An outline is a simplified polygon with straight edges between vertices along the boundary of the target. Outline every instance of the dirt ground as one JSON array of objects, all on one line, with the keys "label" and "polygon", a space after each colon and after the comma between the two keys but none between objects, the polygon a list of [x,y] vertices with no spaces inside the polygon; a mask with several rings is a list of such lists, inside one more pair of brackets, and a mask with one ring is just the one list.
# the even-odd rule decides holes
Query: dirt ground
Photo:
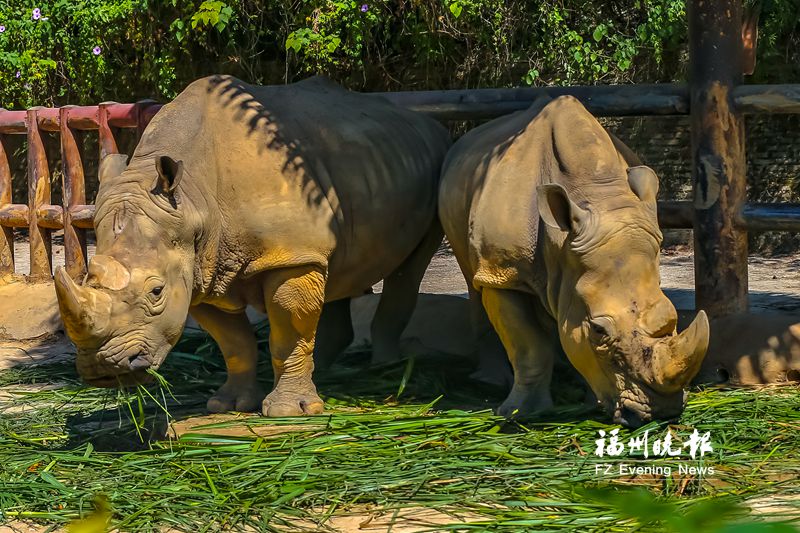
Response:
[{"label": "dirt ground", "polygon": [[[800,311],[800,254],[775,257],[750,256],[749,261],[750,308],[754,312],[776,311],[789,312]],[[661,262],[661,283],[666,293],[680,310],[694,309],[694,270],[692,253],[683,249],[671,249],[663,252]],[[425,275],[420,291],[424,293],[467,295],[467,286],[454,258],[448,251],[441,250],[434,258]]]},{"label": "dirt ground", "polygon": [[[800,311],[800,253],[775,257],[750,256],[749,263],[750,306],[754,312],[769,311]],[[682,247],[665,250],[662,254],[661,266],[662,286],[679,309],[693,309],[694,276],[692,252]],[[438,294],[453,294],[466,296],[467,287],[456,261],[451,252],[443,247],[434,257],[423,280],[420,292]],[[15,270],[18,275],[24,275],[29,270],[29,251],[27,243],[17,242],[15,246]],[[56,233],[53,249],[53,269],[64,264],[64,252]],[[88,248],[89,257],[94,256],[94,246],[90,244]],[[378,292],[381,286],[380,282],[375,287]]]},{"label": "dirt ground", "polygon": [[[800,319],[800,253],[791,256],[769,257],[751,256],[749,261],[750,307],[752,313],[780,313],[793,323],[795,314]],[[57,330],[59,320],[52,286],[27,287],[23,284],[0,285],[0,338],[22,338],[26,337],[3,334],[16,319],[18,331]],[[404,337],[422,339],[419,347],[409,347],[409,351],[431,350],[460,354],[472,351],[449,338],[462,338],[462,334],[448,335],[442,321],[455,324],[451,329],[457,332],[468,319],[462,316],[467,310],[450,304],[444,310],[433,296],[420,298],[418,309]],[[72,356],[74,349],[61,332],[45,335],[36,332],[36,338],[29,341],[0,341],[0,369],[22,364],[43,363]],[[694,294],[693,255],[687,250],[674,248],[663,251],[661,263],[662,287],[680,311],[694,309]],[[430,295],[449,295],[467,297],[467,287],[465,281],[451,252],[443,247],[434,257],[422,282],[421,291]],[[376,302],[361,301],[353,304],[354,322],[357,342],[369,342],[369,325]],[[52,317],[30,311],[30,302],[41,298],[42,290],[49,294],[50,302],[47,306],[53,308]],[[20,274],[27,270],[28,249],[24,242],[16,245],[16,266]],[[63,247],[54,243],[54,267],[63,264]],[[446,311],[454,316],[443,317],[438,315]],[[375,292],[380,292],[382,283],[374,286]],[[262,318],[254,313],[251,317],[254,321]],[[438,325],[431,334],[431,322]],[[794,343],[800,348],[800,337]],[[95,249],[89,247],[90,257]],[[8,311],[9,305],[16,310]]]}]

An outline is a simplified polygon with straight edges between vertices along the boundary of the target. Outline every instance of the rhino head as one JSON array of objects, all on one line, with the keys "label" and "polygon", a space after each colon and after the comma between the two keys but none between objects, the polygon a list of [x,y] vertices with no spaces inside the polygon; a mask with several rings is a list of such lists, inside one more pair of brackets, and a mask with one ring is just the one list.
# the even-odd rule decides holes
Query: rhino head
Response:
[{"label": "rhino head", "polygon": [[154,165],[125,170],[125,156],[111,155],[102,160],[95,223],[97,238],[97,254],[91,259],[85,279],[78,285],[62,267],[56,271],[55,286],[62,319],[67,333],[78,349],[77,366],[80,375],[88,383],[98,386],[124,386],[148,381],[147,370],[158,368],[182,334],[191,297],[193,248],[185,245],[176,189],[183,172],[182,164],[167,157],[159,157]]},{"label": "rhino head", "polygon": [[[676,333],[677,311],[660,289],[659,262],[661,237],[656,220],[654,195],[637,199],[642,205],[632,205],[607,212],[577,205],[561,185],[551,184],[539,187],[540,213],[545,222],[568,235],[560,250],[561,276],[552,296],[555,305],[561,343],[570,361],[588,382],[597,397],[613,415],[615,422],[634,427],[656,418],[669,419],[681,414],[684,404],[684,388],[699,370],[709,343],[709,322],[704,312],[700,311],[690,325],[681,333]],[[655,180],[655,175],[646,166],[628,170],[631,180]]]},{"label": "rhino head", "polygon": [[617,423],[635,427],[654,419],[671,419],[682,413],[685,401],[684,388],[699,370],[709,344],[709,322],[702,310],[684,331],[677,333],[677,312],[660,288],[659,261],[662,238],[656,215],[657,176],[650,168],[640,165],[629,167],[598,122],[581,107],[567,102],[572,107],[560,116],[570,121],[553,130],[553,141],[558,171],[567,176],[565,183],[580,182],[580,186],[566,188],[556,182],[540,185],[537,191],[538,210],[544,225],[546,263],[559,268],[548,268],[548,304],[557,322],[561,344],[571,363],[582,375]]}]

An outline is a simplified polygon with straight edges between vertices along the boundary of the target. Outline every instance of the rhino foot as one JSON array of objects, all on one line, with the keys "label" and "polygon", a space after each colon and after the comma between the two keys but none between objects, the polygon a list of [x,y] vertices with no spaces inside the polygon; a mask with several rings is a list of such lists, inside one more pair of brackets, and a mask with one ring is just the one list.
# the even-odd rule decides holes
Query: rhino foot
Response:
[{"label": "rhino foot", "polygon": [[514,386],[510,394],[497,410],[497,414],[508,418],[512,418],[547,411],[553,407],[552,399],[548,388],[544,387],[539,387],[523,388],[518,386]]},{"label": "rhino foot", "polygon": [[264,416],[275,417],[282,417],[321,414],[324,409],[324,402],[317,394],[312,383],[311,385],[303,388],[282,390],[280,386],[267,395],[262,402],[262,411]]},{"label": "rhino foot", "polygon": [[231,411],[246,412],[257,411],[264,393],[258,385],[244,386],[237,384],[227,382],[207,401],[207,408],[210,413],[222,413]]}]

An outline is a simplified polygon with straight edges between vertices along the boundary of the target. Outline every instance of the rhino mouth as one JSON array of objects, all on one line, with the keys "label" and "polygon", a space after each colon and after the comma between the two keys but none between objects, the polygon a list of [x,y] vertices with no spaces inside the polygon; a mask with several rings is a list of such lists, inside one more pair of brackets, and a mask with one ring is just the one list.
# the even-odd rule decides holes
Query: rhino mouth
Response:
[{"label": "rhino mouth", "polygon": [[662,420],[672,420],[678,418],[683,411],[688,395],[682,390],[670,395],[660,394],[643,384],[631,384],[621,391],[613,409],[613,422],[627,427],[638,428],[655,419]]},{"label": "rhino mouth", "polygon": [[100,350],[79,350],[77,360],[78,373],[85,382],[96,387],[111,388],[123,388],[151,382],[154,378],[147,370],[156,368],[152,354],[148,347],[135,343],[127,345],[123,344],[110,347]]}]

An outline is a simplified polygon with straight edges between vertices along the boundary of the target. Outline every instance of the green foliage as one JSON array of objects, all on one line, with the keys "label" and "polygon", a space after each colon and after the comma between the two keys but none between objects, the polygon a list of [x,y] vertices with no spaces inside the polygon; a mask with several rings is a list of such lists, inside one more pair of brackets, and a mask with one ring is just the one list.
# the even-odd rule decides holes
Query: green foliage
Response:
[{"label": "green foliage", "polygon": [[191,28],[213,27],[220,31],[224,30],[228,24],[233,13],[233,9],[224,2],[218,1],[204,1],[199,7],[196,13],[191,16]]},{"label": "green foliage", "polygon": [[365,43],[370,39],[372,28],[379,23],[379,18],[374,7],[354,1],[329,1],[315,7],[316,2],[303,2],[300,12],[304,17],[305,25],[291,32],[285,42],[286,51],[291,50],[299,57],[306,59],[301,64],[302,69],[312,72],[322,71],[327,68],[351,64],[361,64]]},{"label": "green foliage", "polygon": [[752,78],[755,83],[787,83],[800,81],[800,0],[746,0],[745,5],[751,6],[757,4],[761,4],[761,14],[759,24],[759,34],[756,69]]},{"label": "green foliage", "polygon": [[[686,0],[625,0],[617,3],[594,0],[399,0],[5,0],[0,5],[0,104],[4,107],[94,103],[105,100],[131,101],[140,98],[170,99],[194,78],[213,73],[229,73],[257,83],[286,83],[313,73],[327,75],[355,89],[372,90],[498,86],[674,81],[684,79],[686,56]],[[800,78],[800,0],[763,0],[756,82],[792,82]],[[35,6],[41,11],[38,20],[32,16]]]},{"label": "green foliage", "polygon": [[648,2],[629,2],[623,7],[616,3],[572,2],[561,7],[561,3],[541,3],[534,16],[543,21],[532,43],[534,54],[529,53],[529,61],[536,66],[526,79],[528,83],[535,83],[542,73],[546,77],[540,81],[547,83],[585,83],[589,81],[616,82],[655,78],[663,81],[681,75],[672,57],[685,46],[686,30],[685,4],[683,0],[652,0]]},{"label": "green foliage", "polygon": [[73,103],[93,103],[110,99],[127,100],[144,97],[171,98],[186,79],[194,76],[194,69],[189,67],[191,55],[204,46],[215,47],[214,38],[231,24],[234,14],[232,8],[219,1],[198,2],[179,0],[164,2],[156,0],[44,0],[32,3],[27,0],[10,0],[0,4],[0,64],[0,107],[19,107]]}]

